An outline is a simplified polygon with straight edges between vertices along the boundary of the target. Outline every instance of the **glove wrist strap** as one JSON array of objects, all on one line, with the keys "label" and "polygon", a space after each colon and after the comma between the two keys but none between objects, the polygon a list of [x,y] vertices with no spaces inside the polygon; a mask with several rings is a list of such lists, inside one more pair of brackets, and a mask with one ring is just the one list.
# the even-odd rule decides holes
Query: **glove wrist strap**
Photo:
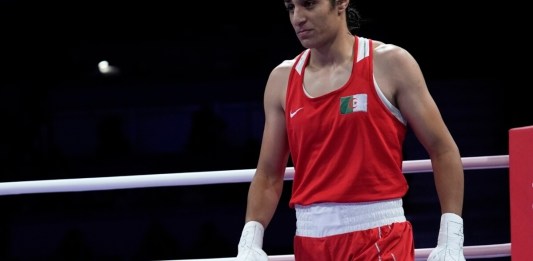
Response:
[{"label": "glove wrist strap", "polygon": [[250,247],[258,248],[262,248],[263,242],[264,228],[262,224],[256,221],[248,221],[244,226],[241,236],[239,244],[239,248],[252,248]]}]

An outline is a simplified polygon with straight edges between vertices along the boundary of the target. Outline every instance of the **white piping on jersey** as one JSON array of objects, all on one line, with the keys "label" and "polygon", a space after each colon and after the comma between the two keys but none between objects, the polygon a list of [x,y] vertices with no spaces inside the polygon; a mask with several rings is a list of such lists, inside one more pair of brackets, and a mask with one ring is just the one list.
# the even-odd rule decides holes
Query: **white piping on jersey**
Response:
[{"label": "white piping on jersey", "polygon": [[379,97],[384,104],[388,109],[399,121],[405,125],[406,125],[406,122],[401,113],[399,109],[394,106],[385,96],[379,87],[374,75],[373,74],[374,85]]},{"label": "white piping on jersey", "polygon": [[358,46],[357,58],[356,62],[358,62],[365,58],[369,56],[370,52],[370,48],[369,39],[361,37],[359,37]]},{"label": "white piping on jersey", "polygon": [[[400,110],[393,105],[385,96],[379,87],[376,80],[374,75],[372,75],[374,83],[375,88],[381,100],[389,110],[399,121],[405,125],[406,125],[406,122],[401,114]],[[370,48],[369,39],[363,37],[359,37],[358,51],[357,56],[357,62],[369,56],[370,52]]]},{"label": "white piping on jersey", "polygon": [[306,49],[308,50],[305,50],[298,62],[298,63],[295,68],[299,75],[303,75],[302,74],[303,67],[306,61],[308,54],[309,56],[310,49]]}]

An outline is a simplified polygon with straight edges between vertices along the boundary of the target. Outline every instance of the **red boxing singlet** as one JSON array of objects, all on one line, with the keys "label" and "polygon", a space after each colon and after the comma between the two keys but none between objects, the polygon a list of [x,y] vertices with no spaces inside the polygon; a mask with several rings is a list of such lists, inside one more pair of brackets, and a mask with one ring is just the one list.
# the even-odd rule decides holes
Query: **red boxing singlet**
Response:
[{"label": "red boxing singlet", "polygon": [[405,138],[406,126],[401,117],[393,113],[380,94],[374,83],[372,58],[372,42],[368,39],[355,36],[354,49],[354,58],[351,76],[345,85],[336,90],[321,96],[312,98],[305,93],[303,83],[305,68],[311,53],[307,49],[297,56],[290,73],[286,98],[286,118],[288,139],[295,172],[290,203],[291,208],[294,204],[305,205],[324,202],[360,202],[382,200],[403,197],[408,190],[408,186],[402,171],[402,144]]}]

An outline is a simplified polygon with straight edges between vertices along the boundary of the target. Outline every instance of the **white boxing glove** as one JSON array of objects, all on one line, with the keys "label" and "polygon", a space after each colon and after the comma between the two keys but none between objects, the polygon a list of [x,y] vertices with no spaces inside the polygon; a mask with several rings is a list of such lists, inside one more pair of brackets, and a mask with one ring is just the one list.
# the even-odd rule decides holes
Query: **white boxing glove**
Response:
[{"label": "white boxing glove", "polygon": [[264,230],[264,228],[262,224],[256,221],[248,221],[244,226],[240,239],[238,246],[238,254],[235,261],[268,261],[268,257],[266,253],[262,249]]},{"label": "white boxing glove", "polygon": [[463,249],[464,238],[463,227],[463,219],[458,215],[451,213],[446,213],[441,216],[440,226],[437,245],[431,252],[427,260],[430,261],[465,261]]}]

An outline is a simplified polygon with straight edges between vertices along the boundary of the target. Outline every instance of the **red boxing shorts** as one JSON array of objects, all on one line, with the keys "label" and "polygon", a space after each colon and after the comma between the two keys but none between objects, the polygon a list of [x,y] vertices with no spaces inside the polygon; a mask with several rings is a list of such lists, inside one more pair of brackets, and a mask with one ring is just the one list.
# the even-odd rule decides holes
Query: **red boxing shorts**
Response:
[{"label": "red boxing shorts", "polygon": [[296,235],[294,239],[294,247],[295,261],[367,261],[371,260],[382,261],[407,261],[414,260],[414,244],[412,226],[409,220],[375,228],[323,237],[308,237]]}]

